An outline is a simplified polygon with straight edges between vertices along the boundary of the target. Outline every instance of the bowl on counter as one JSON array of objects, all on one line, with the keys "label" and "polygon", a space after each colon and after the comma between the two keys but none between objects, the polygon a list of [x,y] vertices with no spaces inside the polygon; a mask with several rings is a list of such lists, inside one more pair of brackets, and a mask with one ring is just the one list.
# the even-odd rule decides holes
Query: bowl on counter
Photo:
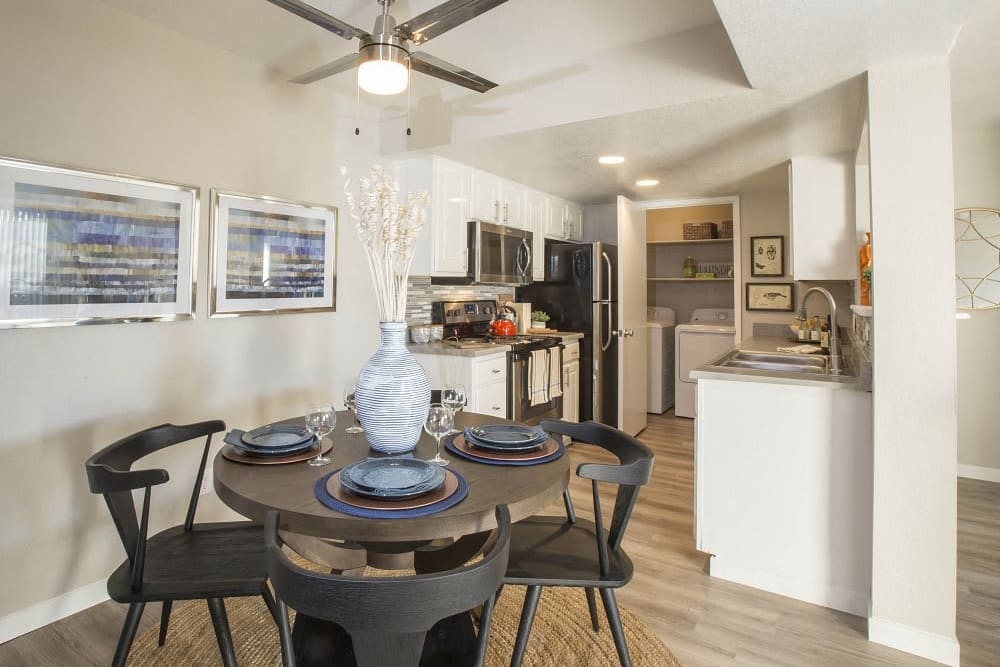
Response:
[{"label": "bowl on counter", "polygon": [[423,344],[430,342],[432,334],[431,327],[430,325],[412,325],[409,330],[410,332],[410,338],[413,343]]}]

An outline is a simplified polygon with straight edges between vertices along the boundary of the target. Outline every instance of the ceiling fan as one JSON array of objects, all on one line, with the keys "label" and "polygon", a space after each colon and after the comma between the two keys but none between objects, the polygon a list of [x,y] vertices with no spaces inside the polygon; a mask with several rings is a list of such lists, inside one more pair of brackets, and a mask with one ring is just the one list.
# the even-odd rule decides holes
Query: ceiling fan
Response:
[{"label": "ceiling fan", "polygon": [[376,18],[373,32],[368,33],[328,14],[301,0],[268,0],[269,2],[346,39],[358,38],[360,42],[358,53],[345,56],[292,79],[294,83],[307,84],[353,68],[358,67],[358,82],[361,88],[374,94],[389,95],[400,93],[407,88],[410,69],[479,92],[485,92],[498,85],[486,79],[424,52],[411,52],[411,46],[417,46],[507,1],[505,0],[449,0],[398,25],[389,12],[389,8],[395,0],[376,0],[382,7],[382,14]]}]

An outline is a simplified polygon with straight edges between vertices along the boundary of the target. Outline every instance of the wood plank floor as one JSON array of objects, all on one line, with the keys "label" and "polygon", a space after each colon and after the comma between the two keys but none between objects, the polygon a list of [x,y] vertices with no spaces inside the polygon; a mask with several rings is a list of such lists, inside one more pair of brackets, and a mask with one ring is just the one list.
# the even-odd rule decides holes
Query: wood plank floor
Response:
[{"label": "wood plank floor", "polygon": [[[640,437],[657,456],[652,482],[641,493],[625,545],[636,566],[635,579],[619,593],[620,603],[630,608],[652,628],[687,667],[724,665],[811,666],[877,666],[922,667],[936,664],[866,641],[864,619],[706,576],[707,555],[695,551],[693,533],[693,422],[668,415],[661,417],[651,415],[649,428]],[[1000,501],[1000,484],[960,479],[959,487],[958,634],[962,643],[962,667],[1000,666]],[[109,665],[125,608],[109,601],[0,646],[0,665],[99,665]],[[575,478],[571,487],[580,516],[589,515],[589,483]],[[574,462],[606,458],[592,448],[576,445],[570,449]],[[156,623],[158,606],[148,606],[142,629]],[[613,500],[609,494],[604,505],[609,508]]]}]

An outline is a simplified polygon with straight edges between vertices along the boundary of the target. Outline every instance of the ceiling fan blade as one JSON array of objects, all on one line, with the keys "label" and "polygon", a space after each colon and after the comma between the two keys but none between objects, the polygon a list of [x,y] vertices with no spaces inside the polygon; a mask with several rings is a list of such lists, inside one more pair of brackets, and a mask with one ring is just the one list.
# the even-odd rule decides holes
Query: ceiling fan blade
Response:
[{"label": "ceiling fan blade", "polygon": [[357,53],[352,53],[314,69],[290,80],[291,83],[307,84],[356,67],[359,56]]},{"label": "ceiling fan blade", "polygon": [[324,12],[302,0],[269,0],[267,1],[290,12],[318,26],[349,40],[355,38],[364,38],[368,33]]},{"label": "ceiling fan blade", "polygon": [[430,55],[424,52],[410,54],[411,69],[481,93],[485,92],[497,86],[497,84],[450,63]]},{"label": "ceiling fan blade", "polygon": [[503,3],[507,0],[448,0],[441,4],[398,25],[395,30],[396,34],[411,41],[414,45],[418,45],[484,13]]}]

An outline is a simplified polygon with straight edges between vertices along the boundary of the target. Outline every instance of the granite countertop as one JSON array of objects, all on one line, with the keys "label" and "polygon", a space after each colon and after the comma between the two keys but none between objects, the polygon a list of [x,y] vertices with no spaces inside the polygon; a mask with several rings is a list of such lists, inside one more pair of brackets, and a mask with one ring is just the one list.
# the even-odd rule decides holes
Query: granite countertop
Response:
[{"label": "granite countertop", "polygon": [[582,339],[585,334],[577,332],[559,331],[558,332],[547,334],[538,334],[541,335],[548,335],[561,337],[564,344],[575,342]]},{"label": "granite countertop", "polygon": [[[859,389],[858,380],[850,371],[850,365],[845,362],[846,371],[844,375],[824,375],[737,368],[727,368],[712,366],[715,362],[732,352],[732,350],[691,372],[691,377],[697,379],[715,379],[817,387],[831,389]],[[785,337],[755,336],[743,341],[734,348],[741,351],[771,353],[778,352],[777,347],[790,347],[802,344]],[[842,348],[845,354],[849,353],[847,340],[842,340]]]},{"label": "granite countertop", "polygon": [[407,349],[414,354],[430,354],[465,357],[485,357],[503,355],[510,350],[510,346],[501,344],[482,344],[481,346],[460,348],[441,341],[435,342],[418,344],[414,343],[407,343]]}]

